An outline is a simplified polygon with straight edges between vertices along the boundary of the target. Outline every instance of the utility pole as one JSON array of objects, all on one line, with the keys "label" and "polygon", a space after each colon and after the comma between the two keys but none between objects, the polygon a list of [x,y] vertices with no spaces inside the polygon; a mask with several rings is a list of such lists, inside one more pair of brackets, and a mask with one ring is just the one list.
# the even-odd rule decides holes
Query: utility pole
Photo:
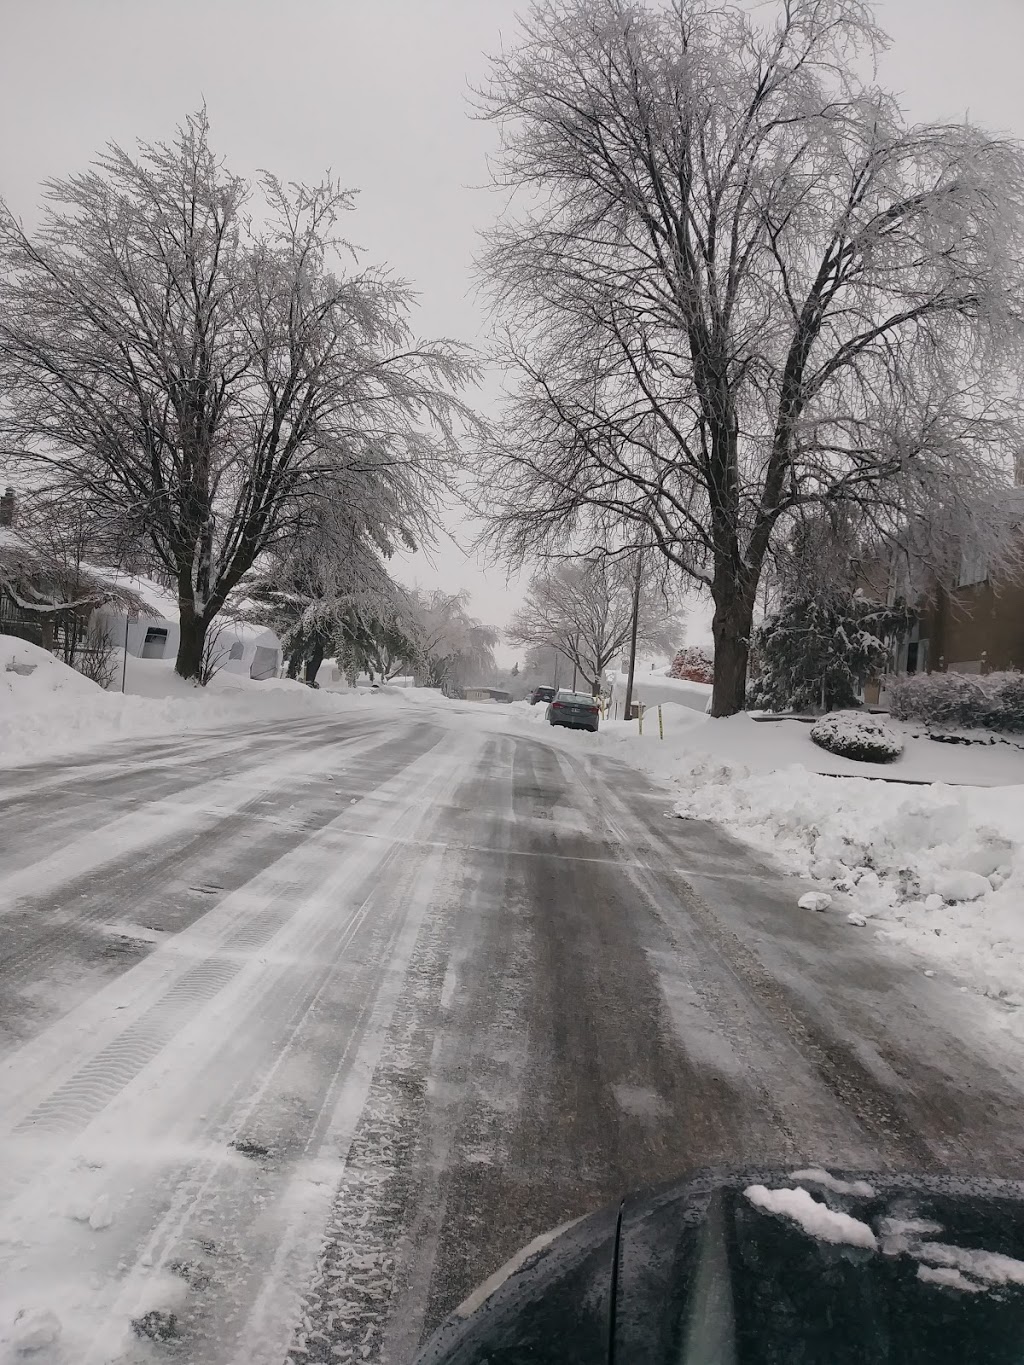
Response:
[{"label": "utility pole", "polygon": [[637,565],[633,596],[629,661],[625,702],[624,719],[630,719],[635,668],[642,569],[642,549],[637,549]]},{"label": "utility pole", "polygon": [[554,651],[554,672],[553,687],[556,692],[558,689],[559,653],[557,647]]}]

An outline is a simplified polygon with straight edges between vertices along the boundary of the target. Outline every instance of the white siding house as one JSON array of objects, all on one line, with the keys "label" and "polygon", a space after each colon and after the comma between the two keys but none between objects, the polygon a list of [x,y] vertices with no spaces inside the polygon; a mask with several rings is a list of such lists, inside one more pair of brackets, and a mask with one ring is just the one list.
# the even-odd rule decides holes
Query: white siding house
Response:
[{"label": "white siding house", "polygon": [[[104,607],[95,614],[103,623],[113,643],[138,658],[173,659],[177,653],[180,635],[177,600],[172,592],[151,580],[118,572],[104,571],[107,577],[121,586],[132,589],[152,607],[152,614],[129,615],[110,607]],[[208,638],[216,670],[260,680],[279,676],[282,668],[282,650],[280,641],[274,631],[262,625],[221,617],[214,622]]]}]

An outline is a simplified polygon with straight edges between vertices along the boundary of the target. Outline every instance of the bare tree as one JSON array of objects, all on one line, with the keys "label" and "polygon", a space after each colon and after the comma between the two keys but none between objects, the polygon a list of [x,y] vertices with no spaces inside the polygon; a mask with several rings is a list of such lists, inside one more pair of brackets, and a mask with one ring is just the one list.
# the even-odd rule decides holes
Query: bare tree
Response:
[{"label": "bare tree", "polygon": [[30,238],[6,206],[0,214],[0,378],[6,400],[2,417],[7,455],[48,467],[50,478],[76,495],[127,510],[144,525],[155,555],[176,583],[181,630],[176,669],[184,678],[200,678],[207,630],[257,556],[288,530],[296,508],[328,473],[336,490],[372,471],[382,485],[398,473],[425,490],[443,479],[457,454],[455,423],[468,415],[453,395],[474,373],[466,352],[449,342],[418,343],[408,328],[411,289],[381,269],[344,269],[355,253],[336,232],[354,197],[331,179],[316,187],[286,186],[267,174],[254,185],[227,172],[212,152],[205,112],[188,119],[173,144],[144,145],[136,158],[112,144],[89,171],[48,185],[49,208],[41,231]]},{"label": "bare tree", "polygon": [[328,479],[320,479],[316,497],[304,496],[271,554],[264,556],[243,586],[254,602],[249,619],[265,621],[277,631],[289,660],[288,677],[296,677],[302,667],[306,683],[314,684],[321,662],[333,650],[347,656],[358,643],[364,655],[374,637],[370,627],[391,620],[405,604],[404,593],[392,579],[385,564],[399,546],[412,550],[433,528],[433,507],[399,471],[390,471],[386,481],[374,477],[371,470],[358,480],[347,477],[338,488]]},{"label": "bare tree", "polygon": [[[636,561],[635,557],[612,559],[604,557],[556,564],[533,576],[522,608],[515,614],[506,633],[510,642],[534,648],[549,647],[558,651],[576,668],[596,695],[605,671],[629,640],[632,626]],[[681,615],[670,607],[663,582],[653,575],[641,576],[637,639],[640,647],[669,651],[676,644],[682,627]]]},{"label": "bare tree", "polygon": [[119,661],[119,651],[113,639],[108,626],[100,617],[92,616],[79,641],[71,666],[104,689],[110,689],[118,675]]},{"label": "bare tree", "polygon": [[515,561],[571,533],[601,545],[611,517],[710,589],[714,602],[714,715],[742,708],[755,594],[781,518],[806,505],[852,504],[884,533],[937,502],[968,507],[1004,484],[1021,436],[1020,379],[1024,166],[1020,147],[968,124],[907,127],[895,97],[857,74],[886,41],[862,0],[781,0],[772,22],[724,0],[546,0],[533,6],[517,46],[497,59],[481,106],[502,130],[499,182],[512,192],[508,213],[490,237],[484,266],[507,330],[501,347],[521,381],[485,454],[488,503],[498,541]]},{"label": "bare tree", "polygon": [[498,632],[470,616],[466,610],[468,593],[448,594],[439,589],[428,592],[409,592],[410,609],[405,627],[413,643],[415,671],[426,685],[439,688],[447,693],[491,672],[494,668],[493,649],[498,639]]}]

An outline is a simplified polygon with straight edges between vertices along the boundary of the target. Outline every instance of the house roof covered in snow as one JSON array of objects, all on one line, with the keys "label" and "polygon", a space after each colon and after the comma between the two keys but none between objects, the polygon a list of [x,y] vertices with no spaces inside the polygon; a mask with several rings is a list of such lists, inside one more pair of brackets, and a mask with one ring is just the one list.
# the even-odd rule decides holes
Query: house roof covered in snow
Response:
[{"label": "house roof covered in snow", "polygon": [[47,614],[79,608],[85,610],[109,605],[118,610],[134,613],[152,613],[153,608],[149,600],[129,581],[122,582],[110,571],[82,563],[69,562],[43,545],[35,545],[19,532],[4,526],[0,531],[0,587],[25,611]]}]

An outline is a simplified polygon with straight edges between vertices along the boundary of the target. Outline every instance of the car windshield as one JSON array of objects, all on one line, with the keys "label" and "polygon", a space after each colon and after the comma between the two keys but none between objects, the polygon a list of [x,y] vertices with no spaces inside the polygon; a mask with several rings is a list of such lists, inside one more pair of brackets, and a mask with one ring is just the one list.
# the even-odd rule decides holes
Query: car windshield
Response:
[{"label": "car windshield", "polygon": [[594,704],[595,699],[591,693],[575,692],[567,690],[560,690],[557,696],[558,700],[565,703],[584,704],[589,705]]}]

